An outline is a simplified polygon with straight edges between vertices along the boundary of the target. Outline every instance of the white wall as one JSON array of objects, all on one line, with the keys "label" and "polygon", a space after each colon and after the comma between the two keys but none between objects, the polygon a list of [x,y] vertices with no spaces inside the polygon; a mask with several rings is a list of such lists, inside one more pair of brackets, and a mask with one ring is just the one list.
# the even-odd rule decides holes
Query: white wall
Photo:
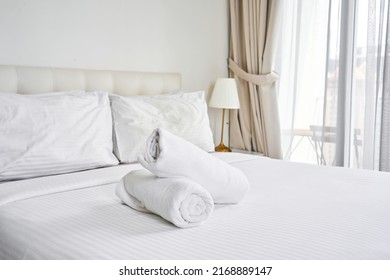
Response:
[{"label": "white wall", "polygon": [[[42,66],[122,70],[178,72],[182,74],[182,87],[185,91],[202,89],[209,91],[217,77],[227,77],[228,37],[228,0],[0,0],[0,64],[8,64]],[[215,120],[210,125],[215,128]]]}]

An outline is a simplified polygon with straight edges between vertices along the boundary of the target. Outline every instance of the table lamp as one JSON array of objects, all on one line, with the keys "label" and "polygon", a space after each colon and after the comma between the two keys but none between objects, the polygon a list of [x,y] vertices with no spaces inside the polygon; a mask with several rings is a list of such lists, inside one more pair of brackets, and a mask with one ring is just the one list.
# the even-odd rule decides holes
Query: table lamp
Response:
[{"label": "table lamp", "polygon": [[209,106],[216,108],[222,108],[222,122],[221,137],[221,141],[219,145],[215,147],[215,151],[220,152],[231,152],[231,149],[223,144],[224,127],[224,123],[225,109],[237,109],[240,107],[238,94],[236,82],[234,78],[218,78],[215,84],[213,92],[210,101]]}]

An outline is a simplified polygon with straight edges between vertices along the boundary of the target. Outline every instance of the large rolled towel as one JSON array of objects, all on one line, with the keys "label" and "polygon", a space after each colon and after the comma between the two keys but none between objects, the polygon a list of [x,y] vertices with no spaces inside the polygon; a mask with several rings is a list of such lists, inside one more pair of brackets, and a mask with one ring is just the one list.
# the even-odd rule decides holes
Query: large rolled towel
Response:
[{"label": "large rolled towel", "polygon": [[197,226],[203,224],[208,218],[213,211],[214,205],[212,198],[206,190],[196,183],[186,178],[161,178],[157,177],[146,170],[133,170],[121,179],[116,188],[116,194],[127,205],[136,210],[144,212],[151,212],[156,214],[169,221],[178,227],[185,228]]},{"label": "large rolled towel", "polygon": [[199,148],[191,143],[161,128],[157,128],[152,133],[147,140],[145,154],[138,157],[138,161],[147,169],[157,176],[162,177],[173,177],[182,176],[190,179],[202,186],[210,193],[215,203],[237,203],[245,197],[250,188],[248,181],[244,174],[238,169]]}]

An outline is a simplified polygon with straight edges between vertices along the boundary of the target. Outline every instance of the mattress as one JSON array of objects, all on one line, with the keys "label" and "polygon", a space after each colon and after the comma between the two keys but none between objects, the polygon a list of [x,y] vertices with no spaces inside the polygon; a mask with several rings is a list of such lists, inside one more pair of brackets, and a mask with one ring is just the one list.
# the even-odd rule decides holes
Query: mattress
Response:
[{"label": "mattress", "polygon": [[142,168],[137,164],[132,164],[53,176],[4,183],[0,185],[0,259],[214,259],[383,259],[390,259],[390,174],[379,172],[330,167],[325,167],[281,161],[253,155],[230,153],[216,155],[244,172],[251,185],[250,193],[241,203],[234,205],[217,205],[212,215],[203,226],[186,229],[179,229],[157,215],[138,212],[121,203],[113,191],[119,179],[131,170]]}]

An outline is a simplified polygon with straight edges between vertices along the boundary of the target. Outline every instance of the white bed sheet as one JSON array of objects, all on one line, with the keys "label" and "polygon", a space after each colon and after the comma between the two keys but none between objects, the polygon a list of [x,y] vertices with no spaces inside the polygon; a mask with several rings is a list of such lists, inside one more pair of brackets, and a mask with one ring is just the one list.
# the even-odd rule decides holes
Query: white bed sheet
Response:
[{"label": "white bed sheet", "polygon": [[0,259],[390,259],[390,174],[387,173],[317,166],[287,162],[249,155],[231,153],[217,155],[245,172],[252,188],[246,199],[237,205],[219,205],[204,226],[187,229],[179,229],[156,215],[138,212],[122,204],[114,193],[116,182],[130,170],[140,168],[138,164],[119,166],[61,175],[0,184]]}]

